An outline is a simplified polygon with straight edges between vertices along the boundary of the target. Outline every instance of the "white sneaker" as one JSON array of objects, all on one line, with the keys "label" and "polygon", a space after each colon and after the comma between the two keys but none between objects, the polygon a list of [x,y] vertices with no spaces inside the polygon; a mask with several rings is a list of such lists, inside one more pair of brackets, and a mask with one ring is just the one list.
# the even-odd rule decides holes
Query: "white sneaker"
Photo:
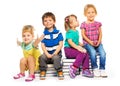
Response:
[{"label": "white sneaker", "polygon": [[100,70],[100,76],[104,78],[108,77],[107,76],[106,72],[104,71],[106,70]]},{"label": "white sneaker", "polygon": [[93,70],[94,76],[95,77],[100,77],[100,73],[99,68],[98,70],[97,68]]}]

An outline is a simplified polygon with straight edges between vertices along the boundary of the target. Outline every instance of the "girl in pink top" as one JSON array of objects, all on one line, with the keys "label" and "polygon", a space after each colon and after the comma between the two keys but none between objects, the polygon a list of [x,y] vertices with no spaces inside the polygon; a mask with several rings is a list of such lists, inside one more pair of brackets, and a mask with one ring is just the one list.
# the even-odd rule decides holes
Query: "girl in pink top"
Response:
[{"label": "girl in pink top", "polygon": [[[87,19],[86,21],[82,23],[80,28],[81,28],[83,40],[84,46],[88,52],[90,56],[91,61],[91,65],[93,69],[94,76],[99,77],[99,76],[103,77],[107,77],[106,72],[105,74],[105,69],[106,55],[105,51],[101,42],[102,38],[102,31],[101,26],[103,25],[99,22],[95,21],[95,16],[97,15],[97,11],[94,5],[90,4],[87,4],[84,9],[84,15],[85,15]],[[97,63],[96,58],[96,53],[98,52],[100,56],[100,64],[98,67]]]}]

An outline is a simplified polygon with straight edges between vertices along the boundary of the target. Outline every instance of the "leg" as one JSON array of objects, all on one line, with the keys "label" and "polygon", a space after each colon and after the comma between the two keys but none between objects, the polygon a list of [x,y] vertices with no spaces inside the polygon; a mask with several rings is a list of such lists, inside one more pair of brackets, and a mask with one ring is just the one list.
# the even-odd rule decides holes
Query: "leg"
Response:
[{"label": "leg", "polygon": [[30,72],[29,76],[24,80],[28,82],[30,81],[33,81],[35,78],[34,71],[35,73],[35,58],[33,56],[29,56],[27,59],[28,64],[28,68]]},{"label": "leg", "polygon": [[25,75],[25,73],[24,73],[27,67],[27,62],[26,58],[22,58],[20,61],[20,73],[12,77],[15,79],[18,79],[24,77]]},{"label": "leg", "polygon": [[97,62],[96,59],[96,51],[94,47],[88,44],[87,44],[84,46],[88,52],[90,56],[91,61],[91,65],[93,69],[98,68]]},{"label": "leg", "polygon": [[52,57],[53,65],[54,63],[54,68],[58,71],[62,71],[61,58],[59,55],[56,55]]},{"label": "leg", "polygon": [[80,52],[80,51],[77,50],[72,48],[64,48],[66,57],[69,59],[76,59],[74,63],[72,64],[76,67],[79,68],[83,61],[85,57],[85,54]]},{"label": "leg", "polygon": [[25,71],[28,67],[27,64],[28,66],[27,61],[27,59],[26,58],[22,58],[20,61],[20,73],[24,73]]},{"label": "leg", "polygon": [[105,69],[106,56],[106,54],[102,44],[100,44],[96,49],[98,52],[100,56],[100,69]]},{"label": "leg", "polygon": [[28,63],[28,67],[30,72],[30,75],[33,75],[35,71],[35,58],[31,56],[30,55],[27,59]]},{"label": "leg", "polygon": [[44,54],[40,56],[39,61],[40,67],[39,65],[40,69],[39,67],[40,71],[46,71],[47,67],[47,56]]}]

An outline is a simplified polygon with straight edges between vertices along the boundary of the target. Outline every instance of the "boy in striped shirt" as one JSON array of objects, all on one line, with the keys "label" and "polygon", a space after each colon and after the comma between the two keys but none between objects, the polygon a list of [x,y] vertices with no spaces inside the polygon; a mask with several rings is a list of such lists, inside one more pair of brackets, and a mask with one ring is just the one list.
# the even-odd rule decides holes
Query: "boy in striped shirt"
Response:
[{"label": "boy in striped shirt", "polygon": [[56,22],[55,16],[54,14],[50,12],[46,12],[42,17],[42,21],[44,26],[45,26],[44,33],[43,31],[44,35],[44,38],[41,43],[41,48],[42,46],[43,53],[40,57],[39,60],[40,66],[39,66],[40,68],[40,72],[41,70],[40,75],[40,79],[43,80],[45,79],[47,68],[47,64],[49,63],[53,63],[54,67],[57,72],[58,76],[60,80],[64,78],[62,70],[61,60],[62,56],[61,50],[63,46],[63,38],[62,33],[58,30],[57,29],[55,26],[55,22]]}]

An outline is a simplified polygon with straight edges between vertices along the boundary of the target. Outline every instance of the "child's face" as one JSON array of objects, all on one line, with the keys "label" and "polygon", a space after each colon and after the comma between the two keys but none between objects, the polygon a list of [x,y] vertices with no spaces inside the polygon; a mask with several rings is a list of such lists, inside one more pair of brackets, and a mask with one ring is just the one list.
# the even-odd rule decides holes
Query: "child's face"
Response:
[{"label": "child's face", "polygon": [[43,21],[44,26],[49,29],[53,28],[54,24],[55,26],[55,21],[50,17],[45,17]]},{"label": "child's face", "polygon": [[75,17],[71,17],[70,19],[70,23],[71,27],[74,27],[75,28],[79,26],[79,22],[78,21]]},{"label": "child's face", "polygon": [[29,32],[24,32],[22,37],[23,41],[25,44],[30,44],[28,43],[32,42],[33,38],[33,35]]},{"label": "child's face", "polygon": [[86,16],[88,21],[94,21],[95,15],[96,17],[96,13],[94,9],[94,8],[91,7],[87,9],[89,10],[86,11]]}]

